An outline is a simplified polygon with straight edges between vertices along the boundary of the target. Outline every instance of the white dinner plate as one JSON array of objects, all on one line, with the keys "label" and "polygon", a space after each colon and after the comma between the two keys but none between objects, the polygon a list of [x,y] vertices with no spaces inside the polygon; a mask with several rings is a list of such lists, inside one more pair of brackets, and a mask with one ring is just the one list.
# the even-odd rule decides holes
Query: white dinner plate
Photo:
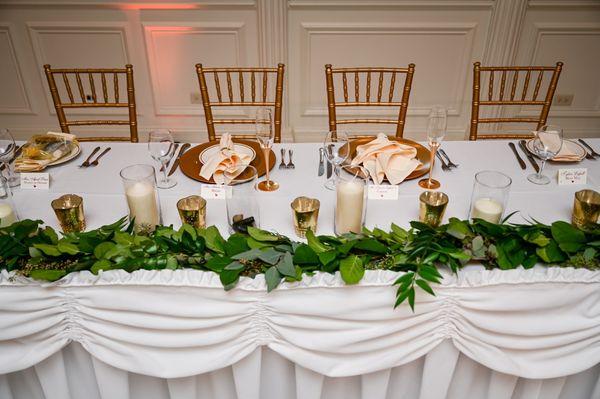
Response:
[{"label": "white dinner plate", "polygon": [[[202,164],[206,164],[209,159],[220,151],[220,147],[218,143],[212,146],[205,149],[199,154],[199,158]],[[256,157],[256,153],[255,153],[254,149],[249,146],[244,144],[234,143],[234,150],[239,153],[251,156],[250,163]]]},{"label": "white dinner plate", "polygon": [[[578,143],[571,140],[563,140],[563,147],[557,156],[551,159],[551,161],[558,162],[580,162],[585,158],[586,154],[586,150],[580,145]],[[560,157],[566,149],[570,154],[574,154],[576,157],[576,159],[565,159]],[[536,155],[533,146],[533,138],[526,143],[527,149],[534,155]]]},{"label": "white dinner plate", "polygon": [[77,143],[73,143],[71,150],[71,152],[63,157],[53,162],[48,164],[47,166],[53,166],[65,163],[73,159],[79,155],[81,151],[81,146]]}]

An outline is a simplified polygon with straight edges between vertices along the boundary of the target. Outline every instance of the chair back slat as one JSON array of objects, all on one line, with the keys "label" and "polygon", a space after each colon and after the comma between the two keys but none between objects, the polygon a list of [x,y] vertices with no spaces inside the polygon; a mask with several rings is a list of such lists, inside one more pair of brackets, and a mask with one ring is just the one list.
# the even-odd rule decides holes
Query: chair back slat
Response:
[{"label": "chair back slat", "polygon": [[[214,125],[233,124],[255,124],[254,119],[221,118],[215,118],[213,108],[222,106],[249,107],[265,106],[274,108],[274,120],[275,142],[281,142],[281,126],[284,65],[280,63],[277,68],[251,68],[247,67],[233,68],[206,68],[197,63],[196,70],[198,76],[209,140],[214,141],[219,138]],[[223,74],[227,84],[227,100],[222,97],[219,74]],[[268,98],[269,76],[275,77],[276,82],[272,100]],[[214,88],[209,89],[206,78],[206,74],[212,74],[214,78]],[[258,92],[256,79],[260,79],[262,73],[262,92]],[[250,79],[250,96],[246,95],[246,87],[248,75]],[[236,134],[235,137],[247,138],[255,136],[247,134]],[[213,91],[216,95],[216,101],[210,99]],[[234,84],[234,78],[237,73],[237,84]]]},{"label": "chair back slat", "polygon": [[[66,133],[70,133],[70,126],[85,126],[128,125],[130,132],[129,138],[108,136],[104,137],[79,137],[78,141],[129,141],[138,142],[136,105],[133,78],[133,66],[129,64],[123,69],[93,68],[59,69],[54,69],[49,65],[44,65],[44,68],[50,91],[57,114],[61,130]],[[128,120],[113,120],[109,119],[101,120],[69,120],[64,110],[72,108],[128,108]],[[121,102],[119,95],[119,75],[125,75],[127,84],[127,102]],[[105,74],[113,73],[114,95],[114,102],[110,101]],[[94,76],[100,75],[102,87],[104,102],[98,102]],[[68,102],[63,101],[54,75],[61,75]],[[80,100],[76,102],[70,82],[74,75]],[[91,96],[91,101],[87,97],[82,74],[87,74]]]},{"label": "chair back slat", "polygon": [[[328,63],[325,68],[329,122],[329,130],[335,132],[340,124],[396,124],[396,137],[401,138],[403,134],[415,65],[411,64],[406,68],[369,67],[349,68],[334,68]],[[381,118],[338,118],[336,110],[340,107],[399,107],[397,119]],[[406,75],[400,101],[394,101],[396,78],[398,74]],[[354,97],[353,101],[349,99],[348,88],[348,74],[354,74]],[[341,77],[342,89],[341,98],[336,99],[335,80]],[[382,99],[386,80],[390,80],[387,101]],[[363,78],[365,94],[361,98],[361,74]],[[374,87],[373,79],[377,79],[377,88]]]},{"label": "chair back slat", "polygon": [[[482,67],[480,63],[475,62],[473,72],[473,95],[471,111],[471,122],[469,140],[486,139],[503,139],[526,138],[531,136],[527,134],[479,134],[479,124],[524,123],[535,123],[538,130],[546,123],[552,101],[562,69],[563,63],[557,62],[554,67],[538,66],[490,67]],[[504,116],[480,118],[481,106],[498,106],[496,114],[501,115],[502,107],[511,106],[540,106],[541,110],[538,117],[508,117]],[[488,90],[487,100],[481,100],[481,81],[483,73],[489,73]],[[544,75],[551,75],[546,92],[543,100],[538,100],[544,80]],[[528,99],[528,90],[531,78],[537,71],[536,83],[532,95]],[[500,86],[497,95],[494,91],[494,72],[500,72]],[[518,95],[519,82],[522,71],[526,71],[521,91],[520,100],[515,99]],[[513,74],[509,99],[505,94],[507,83],[511,73]]]}]

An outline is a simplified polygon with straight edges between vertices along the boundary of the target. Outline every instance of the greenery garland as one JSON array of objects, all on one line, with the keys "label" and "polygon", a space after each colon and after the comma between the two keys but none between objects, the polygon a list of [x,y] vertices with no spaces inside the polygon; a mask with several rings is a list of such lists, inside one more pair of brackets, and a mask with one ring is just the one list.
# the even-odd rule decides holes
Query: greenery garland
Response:
[{"label": "greenery garland", "polygon": [[347,234],[340,236],[316,236],[309,230],[306,243],[296,242],[284,236],[250,227],[247,235],[235,233],[225,240],[214,226],[199,230],[187,224],[176,230],[171,226],[159,226],[149,235],[134,234],[133,225],[124,219],[91,231],[59,235],[50,227],[43,227],[41,221],[24,220],[0,229],[0,269],[15,270],[19,273],[40,280],[55,281],[72,272],[86,270],[96,274],[101,270],[122,269],[129,272],[140,269],[168,269],[189,268],[216,272],[226,290],[233,289],[241,276],[253,277],[264,272],[268,291],[277,287],[282,280],[299,281],[303,275],[319,271],[331,273],[338,271],[346,284],[356,284],[361,280],[366,269],[379,269],[405,272],[393,283],[398,286],[395,307],[406,300],[414,310],[415,286],[433,295],[432,283],[440,283],[439,267],[448,266],[455,273],[468,262],[474,260],[481,262],[489,269],[497,268],[505,270],[522,266],[527,269],[539,263],[600,270],[600,225],[594,224],[584,231],[560,220],[549,226],[535,221],[528,224],[493,224],[478,218],[472,222],[451,218],[448,224],[434,228],[419,222],[411,222],[409,231],[392,223],[389,233],[377,228],[372,230],[364,229],[361,234]]}]

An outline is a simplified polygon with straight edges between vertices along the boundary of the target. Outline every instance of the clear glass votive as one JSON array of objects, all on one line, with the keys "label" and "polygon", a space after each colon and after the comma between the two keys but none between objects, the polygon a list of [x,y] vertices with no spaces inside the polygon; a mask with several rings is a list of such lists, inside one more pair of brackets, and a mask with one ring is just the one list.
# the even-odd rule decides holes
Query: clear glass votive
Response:
[{"label": "clear glass votive", "polygon": [[501,221],[507,206],[510,188],[512,181],[510,177],[503,173],[495,171],[482,171],[477,173],[476,172],[471,200],[470,211],[470,218],[473,219],[477,218],[482,219],[491,223],[498,223]]},{"label": "clear glass votive", "polygon": [[0,228],[9,226],[15,222],[19,220],[17,209],[13,200],[12,190],[11,189],[8,181],[4,176],[0,176]]},{"label": "clear glass votive", "polygon": [[593,190],[587,189],[585,190],[581,190],[575,193],[574,206],[572,216],[572,224],[581,229],[585,229],[588,226],[597,223],[600,215],[600,193]]},{"label": "clear glass votive", "polygon": [[79,232],[83,231],[86,227],[83,203],[83,198],[74,194],[66,194],[52,201],[51,205],[55,213],[64,233]]},{"label": "clear glass votive", "polygon": [[120,172],[129,209],[129,215],[130,221],[134,221],[134,230],[138,233],[146,234],[154,231],[155,227],[161,223],[161,218],[160,205],[156,183],[155,171],[153,166],[144,164],[138,164],[123,168]]},{"label": "clear glass votive", "polygon": [[320,204],[320,200],[306,197],[298,197],[292,201],[291,206],[293,213],[293,217],[295,232],[299,237],[304,238],[308,229],[309,229],[316,233]]},{"label": "clear glass votive", "polygon": [[339,174],[335,188],[336,192],[336,198],[334,224],[334,228],[335,234],[339,235],[351,232],[356,233],[360,233],[365,222],[367,205],[367,189],[369,178],[368,172],[364,167],[346,165],[339,168]]},{"label": "clear glass votive", "polygon": [[204,228],[206,224],[205,222],[206,218],[206,200],[199,196],[193,195],[180,199],[177,203],[177,207],[182,223],[190,225],[197,228]]},{"label": "clear glass votive", "polygon": [[420,203],[419,220],[420,221],[433,227],[437,227],[441,224],[448,202],[448,196],[442,192],[426,191],[421,194],[419,198]]},{"label": "clear glass votive", "polygon": [[257,181],[258,177],[257,170],[252,166],[248,165],[241,174],[236,177],[229,183],[230,191],[227,195],[226,200],[227,217],[230,230],[233,233],[246,233],[249,227],[260,227],[260,221],[259,208],[257,198]]}]

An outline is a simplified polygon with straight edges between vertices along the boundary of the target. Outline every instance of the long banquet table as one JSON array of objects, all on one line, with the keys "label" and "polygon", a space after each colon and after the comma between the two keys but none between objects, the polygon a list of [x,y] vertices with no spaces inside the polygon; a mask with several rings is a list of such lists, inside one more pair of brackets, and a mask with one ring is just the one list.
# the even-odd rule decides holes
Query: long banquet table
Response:
[{"label": "long banquet table", "polygon": [[[338,275],[318,274],[267,294],[262,276],[242,279],[237,288],[225,293],[215,273],[190,270],[125,272],[73,273],[57,283],[44,284],[2,272],[0,276],[0,398],[220,398],[422,398],[544,398],[600,398],[600,273],[580,269],[535,267],[529,270],[487,271],[474,264],[454,276],[447,273],[434,298],[419,291],[414,315],[405,304],[393,310],[395,272],[368,271],[360,285],[345,287]],[[443,146],[459,168],[449,173],[436,167],[435,176],[451,199],[445,217],[466,218],[475,171],[493,169],[513,177],[508,210],[520,210],[512,222],[570,220],[574,193],[584,186],[557,186],[556,170],[567,165],[547,164],[546,173],[555,179],[547,186],[535,186],[525,179],[531,168],[522,172],[505,141],[447,142]],[[110,144],[112,149],[96,168],[79,169],[82,158],[51,170],[50,191],[16,189],[15,196],[21,218],[40,219],[58,229],[49,201],[67,192],[83,196],[88,229],[109,223],[128,213],[118,170],[133,163],[151,163],[145,144]],[[282,185],[277,192],[259,194],[261,227],[294,237],[290,201],[301,194],[321,199],[318,234],[332,234],[334,194],[322,188],[323,177],[317,177],[318,144],[285,144],[274,146],[277,155],[280,147],[293,148],[296,170],[273,170],[272,177]],[[404,226],[418,217],[418,195],[423,191],[413,180],[401,184],[398,201],[369,201],[366,226],[388,228],[391,222]],[[200,185],[177,171],[178,186],[160,192],[163,224],[180,224],[175,205],[180,197],[199,193]],[[227,234],[224,200],[210,200],[206,220]],[[600,188],[600,161],[585,160],[576,167],[588,168],[588,188]],[[83,144],[83,156],[89,154],[95,143]],[[600,139],[589,139],[591,145],[600,149]]]}]

